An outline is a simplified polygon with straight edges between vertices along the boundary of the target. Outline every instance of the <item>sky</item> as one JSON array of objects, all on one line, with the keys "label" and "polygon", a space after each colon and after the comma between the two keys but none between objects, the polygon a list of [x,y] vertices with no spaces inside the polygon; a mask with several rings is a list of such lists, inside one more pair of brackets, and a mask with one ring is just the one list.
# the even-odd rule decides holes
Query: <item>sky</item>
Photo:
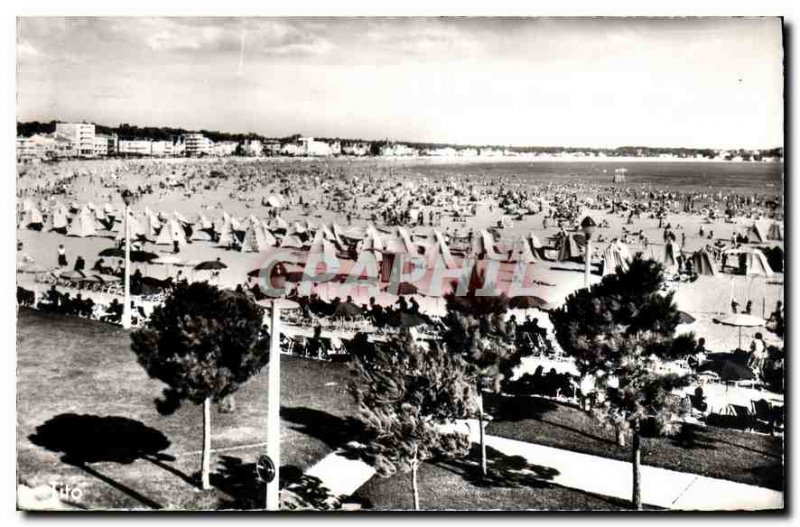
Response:
[{"label": "sky", "polygon": [[778,18],[649,19],[468,18],[18,18],[17,30],[17,120],[75,120],[111,125],[167,126],[260,134],[275,138],[296,133],[313,136],[463,144],[611,147],[630,145],[725,148],[771,148],[783,145],[783,60],[781,23]]}]

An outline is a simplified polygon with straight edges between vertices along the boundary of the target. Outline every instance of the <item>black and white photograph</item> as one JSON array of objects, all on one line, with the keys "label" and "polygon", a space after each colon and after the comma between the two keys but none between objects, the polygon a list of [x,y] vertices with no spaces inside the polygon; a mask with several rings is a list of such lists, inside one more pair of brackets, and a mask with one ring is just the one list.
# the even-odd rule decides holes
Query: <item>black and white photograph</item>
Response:
[{"label": "black and white photograph", "polygon": [[37,16],[16,16],[16,101],[16,175],[4,191],[15,200],[16,286],[16,372],[16,507],[18,511],[349,511],[781,512],[786,510],[785,313],[785,20],[779,16],[651,17],[439,16]]}]

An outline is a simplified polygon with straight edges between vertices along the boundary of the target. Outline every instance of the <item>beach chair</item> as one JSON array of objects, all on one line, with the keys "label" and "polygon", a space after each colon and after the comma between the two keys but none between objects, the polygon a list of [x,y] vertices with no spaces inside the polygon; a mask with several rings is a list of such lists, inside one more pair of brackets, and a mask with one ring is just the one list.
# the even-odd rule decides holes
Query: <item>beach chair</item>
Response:
[{"label": "beach chair", "polygon": [[764,399],[751,402],[752,408],[752,423],[765,426],[771,435],[774,433],[775,425],[775,414],[769,402]]},{"label": "beach chair", "polygon": [[748,431],[754,429],[754,419],[749,409],[745,406],[730,404],[729,406],[732,411],[735,418],[736,425],[744,431]]}]

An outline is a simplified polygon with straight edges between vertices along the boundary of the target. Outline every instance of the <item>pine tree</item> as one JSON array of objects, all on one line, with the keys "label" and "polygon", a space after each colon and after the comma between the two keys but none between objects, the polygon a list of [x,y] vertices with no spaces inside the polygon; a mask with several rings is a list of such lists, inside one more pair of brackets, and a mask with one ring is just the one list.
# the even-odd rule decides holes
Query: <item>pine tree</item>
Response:
[{"label": "pine tree", "polygon": [[633,492],[632,501],[636,508],[641,508],[640,479],[640,434],[645,420],[652,421],[660,433],[669,434],[677,431],[680,418],[686,410],[671,393],[675,389],[689,385],[691,376],[664,372],[660,367],[663,362],[690,355],[695,348],[692,334],[674,335],[679,319],[672,293],[662,292],[663,270],[661,264],[637,256],[626,270],[604,277],[600,283],[571,294],[561,308],[550,313],[557,340],[567,355],[573,358],[581,374],[595,376],[598,392],[605,396],[597,415],[623,432],[632,436]]},{"label": "pine tree", "polygon": [[483,396],[486,391],[498,392],[504,380],[510,379],[514,368],[520,364],[523,349],[515,345],[515,336],[508,332],[503,317],[508,308],[508,299],[504,295],[496,296],[481,296],[476,294],[477,285],[473,283],[465,296],[447,295],[447,315],[444,320],[445,328],[442,338],[449,352],[462,358],[468,364],[467,373],[476,387],[476,405],[478,412],[478,422],[480,437],[482,475],[487,477],[487,466]]},{"label": "pine tree", "polygon": [[268,362],[269,339],[263,327],[263,309],[244,294],[220,289],[206,283],[179,284],[161,306],[156,308],[145,326],[131,334],[132,349],[149,376],[165,383],[164,398],[156,401],[159,412],[171,414],[185,401],[203,405],[203,447],[201,477],[202,489],[210,489],[210,406],[212,401],[217,403],[234,392]]},{"label": "pine tree", "polygon": [[474,388],[467,376],[466,365],[462,359],[449,353],[437,343],[417,341],[408,330],[404,330],[384,344],[367,342],[365,338],[356,339],[352,347],[354,380],[349,387],[359,407],[359,415],[364,425],[366,451],[381,476],[387,477],[400,472],[411,474],[415,510],[419,510],[418,470],[421,463],[435,457],[461,457],[469,452],[469,439],[465,434],[454,431],[452,427],[456,419],[465,418],[473,412]]}]

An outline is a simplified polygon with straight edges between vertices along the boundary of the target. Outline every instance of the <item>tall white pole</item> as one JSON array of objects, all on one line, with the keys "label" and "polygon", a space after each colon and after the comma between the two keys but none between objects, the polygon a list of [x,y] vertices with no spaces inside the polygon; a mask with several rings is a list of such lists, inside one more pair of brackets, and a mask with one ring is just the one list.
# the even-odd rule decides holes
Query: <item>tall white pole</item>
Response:
[{"label": "tall white pole", "polygon": [[129,206],[126,202],[124,212],[125,246],[124,281],[124,300],[122,316],[122,327],[128,330],[131,326],[131,317],[130,306],[131,302],[130,295],[130,241],[129,218]]},{"label": "tall white pole", "polygon": [[280,308],[275,298],[272,305],[272,317],[270,327],[271,336],[268,372],[268,400],[267,423],[267,455],[275,465],[275,475],[273,481],[266,486],[266,509],[272,511],[279,510],[280,447],[280,330],[279,326],[280,316]]},{"label": "tall white pole", "polygon": [[584,287],[588,288],[590,284],[590,277],[591,255],[591,238],[587,238],[586,250],[585,261],[585,274]]}]

